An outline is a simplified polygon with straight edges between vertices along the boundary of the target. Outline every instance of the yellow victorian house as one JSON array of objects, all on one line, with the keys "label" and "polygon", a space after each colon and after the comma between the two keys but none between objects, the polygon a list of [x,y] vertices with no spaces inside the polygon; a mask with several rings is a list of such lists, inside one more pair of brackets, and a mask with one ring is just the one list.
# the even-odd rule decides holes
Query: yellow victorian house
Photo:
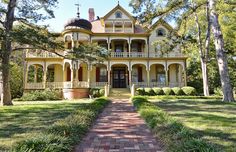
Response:
[{"label": "yellow victorian house", "polygon": [[[69,60],[55,54],[38,50],[36,51],[27,51],[26,55],[25,74],[25,82],[24,86],[25,90],[33,90],[49,88],[61,89],[65,98],[76,98],[88,96],[88,88],[103,87],[107,85],[111,88],[130,88],[133,84],[138,87],[173,87],[180,86],[178,87],[186,86],[186,61],[187,57],[183,56],[180,49],[169,50],[169,53],[164,55],[153,46],[153,42],[154,42],[163,38],[172,30],[172,27],[162,20],[157,21],[149,30],[145,30],[142,26],[137,23],[133,16],[118,4],[118,5],[109,12],[103,17],[95,19],[94,9],[90,8],[89,11],[89,20],[81,19],[79,17],[79,12],[77,18],[71,19],[66,23],[63,31],[61,34],[64,40],[66,49],[56,52],[64,55],[72,48],[79,45],[79,43],[89,42],[96,43],[103,47],[107,48],[110,52],[109,58],[101,64],[80,62],[82,61]],[[29,70],[33,71],[34,75],[29,75]]]}]

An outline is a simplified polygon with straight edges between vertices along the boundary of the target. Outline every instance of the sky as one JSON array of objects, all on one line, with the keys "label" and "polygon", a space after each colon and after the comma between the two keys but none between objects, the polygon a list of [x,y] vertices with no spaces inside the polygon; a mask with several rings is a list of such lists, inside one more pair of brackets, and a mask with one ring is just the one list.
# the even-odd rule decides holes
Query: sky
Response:
[{"label": "sky", "polygon": [[[77,6],[74,5],[80,3],[80,17],[86,19],[88,19],[88,9],[90,8],[94,8],[95,12],[95,19],[97,15],[101,17],[105,15],[118,4],[118,0],[59,0],[59,5],[58,3],[57,8],[54,9],[55,18],[48,20],[47,20],[41,24],[45,24],[51,26],[49,27],[50,31],[56,32],[60,32],[63,30],[64,26],[64,25],[68,19],[73,18],[77,16]],[[129,0],[119,0],[120,5],[124,8],[130,13],[132,14],[132,8],[128,6],[129,4]]]}]

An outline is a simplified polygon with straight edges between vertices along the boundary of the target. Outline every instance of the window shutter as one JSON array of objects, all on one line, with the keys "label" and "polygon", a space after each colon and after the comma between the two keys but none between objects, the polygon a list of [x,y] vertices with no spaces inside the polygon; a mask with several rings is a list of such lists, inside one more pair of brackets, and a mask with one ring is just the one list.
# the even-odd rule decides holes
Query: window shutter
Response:
[{"label": "window shutter", "polygon": [[100,74],[100,68],[98,67],[96,67],[96,82],[99,82]]}]

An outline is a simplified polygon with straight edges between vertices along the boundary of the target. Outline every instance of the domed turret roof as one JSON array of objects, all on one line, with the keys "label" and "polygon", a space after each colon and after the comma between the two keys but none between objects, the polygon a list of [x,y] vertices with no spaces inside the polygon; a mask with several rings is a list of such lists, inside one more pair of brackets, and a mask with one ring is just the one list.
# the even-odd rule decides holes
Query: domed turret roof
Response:
[{"label": "domed turret roof", "polygon": [[85,19],[75,18],[71,18],[73,19],[69,19],[65,25],[64,28],[71,27],[78,27],[82,28],[86,30],[90,30],[90,32],[92,28],[92,24],[87,20]]}]

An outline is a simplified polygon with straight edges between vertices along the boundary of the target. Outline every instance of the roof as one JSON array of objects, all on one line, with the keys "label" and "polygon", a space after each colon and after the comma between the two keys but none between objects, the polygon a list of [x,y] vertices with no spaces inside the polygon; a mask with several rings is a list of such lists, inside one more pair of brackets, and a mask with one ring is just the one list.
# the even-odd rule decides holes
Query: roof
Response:
[{"label": "roof", "polygon": [[168,24],[165,20],[161,19],[157,20],[149,29],[149,32],[153,30],[159,25],[161,25],[168,29],[168,30],[173,31],[174,30],[172,26]]},{"label": "roof", "polygon": [[122,7],[118,4],[118,5],[105,15],[103,18],[106,19],[111,15],[117,10],[119,9],[120,10],[128,16],[131,20],[135,21],[135,20],[132,15],[128,12]]}]

